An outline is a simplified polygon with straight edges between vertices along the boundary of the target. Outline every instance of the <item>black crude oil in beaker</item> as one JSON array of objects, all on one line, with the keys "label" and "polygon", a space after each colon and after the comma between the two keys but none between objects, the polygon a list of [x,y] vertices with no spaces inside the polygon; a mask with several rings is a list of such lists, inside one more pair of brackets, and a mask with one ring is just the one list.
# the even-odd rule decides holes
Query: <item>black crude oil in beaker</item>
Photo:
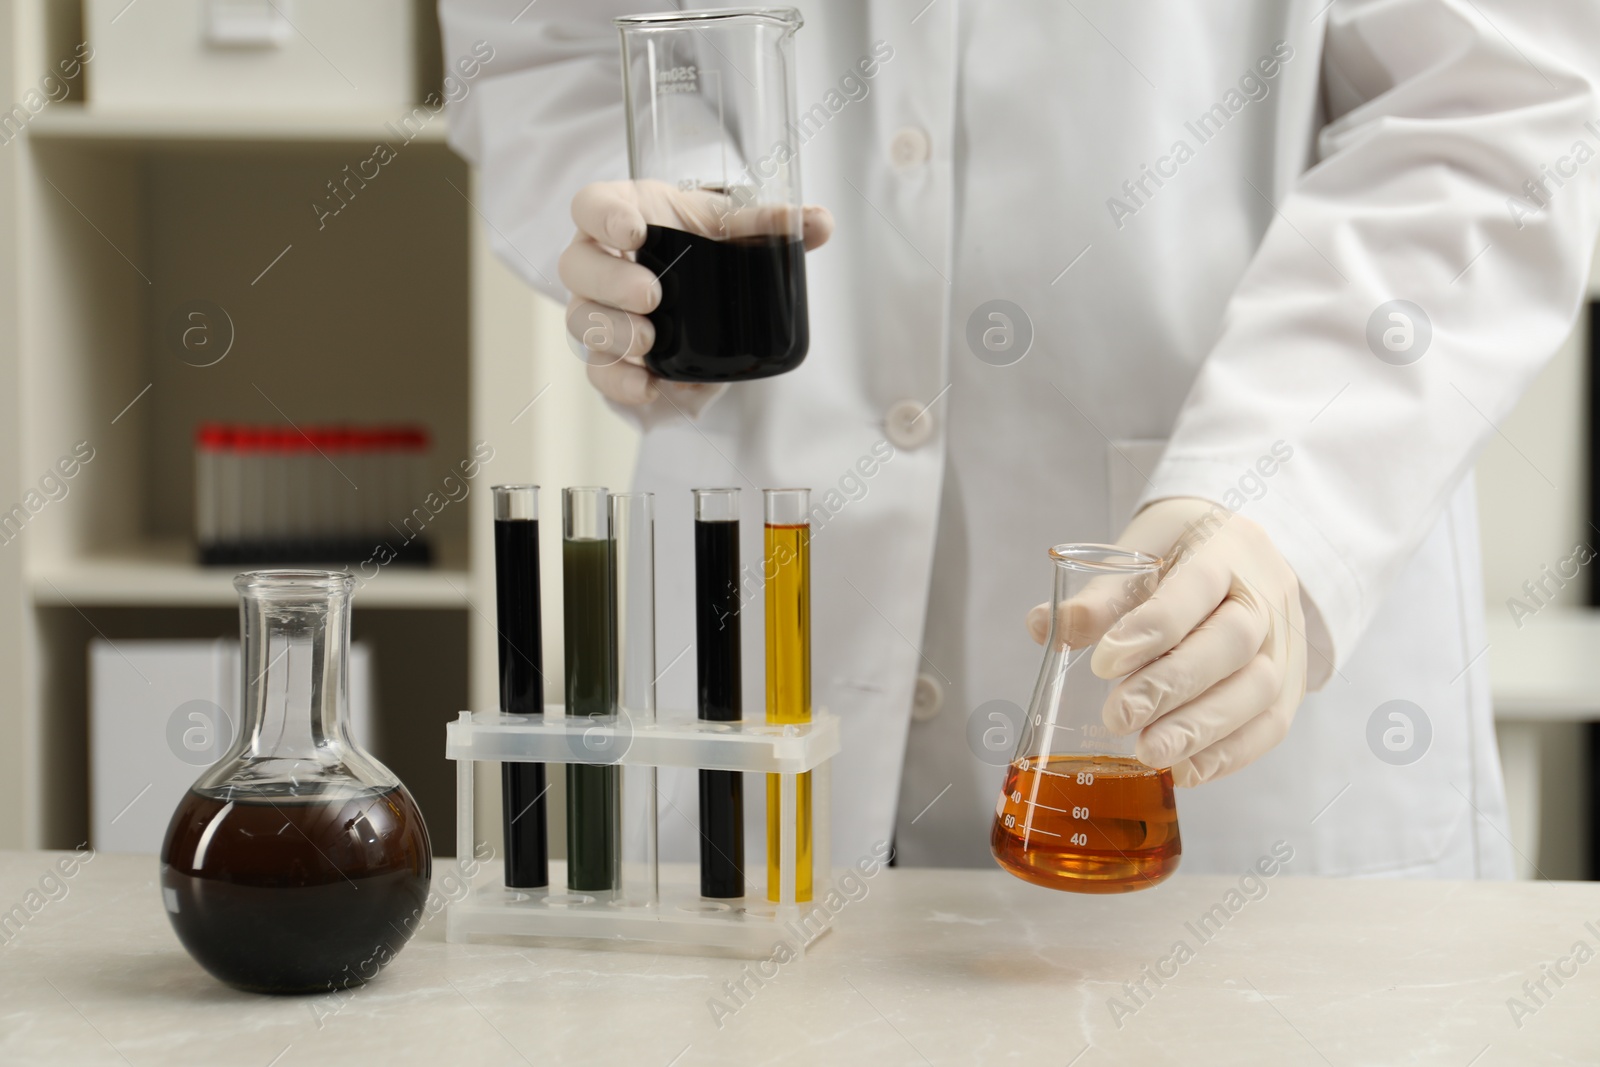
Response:
[{"label": "black crude oil in beaker", "polygon": [[657,274],[662,290],[661,302],[649,316],[656,333],[653,345],[645,357],[646,367],[662,378],[680,381],[715,382],[754,379],[784,373],[799,366],[808,352],[809,333],[804,250],[801,240],[781,235],[744,236],[718,240],[651,224],[637,260]]}]

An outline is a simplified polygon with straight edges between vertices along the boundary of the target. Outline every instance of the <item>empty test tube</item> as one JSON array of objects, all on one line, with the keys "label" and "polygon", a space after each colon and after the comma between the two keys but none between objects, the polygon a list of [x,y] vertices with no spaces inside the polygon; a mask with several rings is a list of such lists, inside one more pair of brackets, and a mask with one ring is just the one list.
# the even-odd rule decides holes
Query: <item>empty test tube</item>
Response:
[{"label": "empty test tube", "polygon": [[[656,712],[655,608],[654,583],[654,494],[648,492],[612,493],[610,502],[617,657],[617,697],[620,724],[635,728],[654,722]],[[656,846],[657,812],[657,768],[640,765],[608,768],[621,774],[626,817],[626,859],[618,876],[628,903],[654,902],[659,891]]]}]

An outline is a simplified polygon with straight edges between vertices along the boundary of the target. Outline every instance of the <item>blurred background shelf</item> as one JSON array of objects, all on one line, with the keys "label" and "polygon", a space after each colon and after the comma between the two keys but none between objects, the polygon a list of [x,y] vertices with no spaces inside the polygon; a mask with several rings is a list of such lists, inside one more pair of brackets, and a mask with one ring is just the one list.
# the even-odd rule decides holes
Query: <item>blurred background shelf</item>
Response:
[{"label": "blurred background shelf", "polygon": [[1516,847],[1519,877],[1594,878],[1593,862],[1600,854],[1594,843],[1592,788],[1594,742],[1600,717],[1600,610],[1550,603],[1529,615],[1514,616],[1505,604],[1488,605],[1486,658],[1489,665],[1499,753],[1506,785],[1511,837]]},{"label": "blurred background shelf", "polygon": [[[444,113],[433,114],[420,104],[414,112],[396,111],[392,114],[282,113],[244,114],[144,113],[123,114],[98,112],[80,104],[64,103],[48,106],[30,121],[29,134],[36,139],[118,142],[142,142],[154,145],[199,142],[238,143],[308,142],[341,143],[366,146],[382,140],[398,150],[406,139],[410,144],[444,146],[448,129]],[[413,119],[409,130],[400,125],[405,118]]]},{"label": "blurred background shelf", "polygon": [[[178,39],[172,32],[115,39],[137,20],[193,17],[165,1],[131,8],[95,45],[84,75],[0,131],[0,510],[22,500],[81,441],[94,458],[0,543],[0,847],[73,847],[89,838],[88,644],[94,640],[237,640],[233,571],[194,563],[194,437],[197,424],[419,425],[433,442],[418,476],[450,504],[423,516],[437,558],[429,568],[386,566],[357,593],[351,626],[372,652],[376,754],[406,781],[427,815],[437,855],[455,852],[452,772],[440,755],[445,723],[462,707],[492,707],[497,695],[490,484],[626,484],[636,436],[596,398],[563,341],[563,311],[514,277],[491,253],[470,170],[446,145],[447,117],[421,102],[444,89],[437,18],[432,0],[393,0],[385,29],[411,24],[415,61],[395,56],[414,83],[414,101],[275,106],[262,96],[248,110],[220,111],[200,85],[175,105],[138,106],[97,93]],[[0,0],[0,100],[25,101],[90,35],[81,3],[64,0]],[[206,365],[187,358],[172,329],[198,300],[223,309],[231,342],[223,359]],[[560,611],[545,613],[548,698],[561,698]],[[560,604],[559,534],[543,539],[547,604]],[[341,63],[371,43],[360,35],[317,45]],[[376,173],[369,159],[380,141],[396,151]],[[461,477],[462,462],[492,452],[475,477]],[[497,790],[478,821],[498,826]]]},{"label": "blurred background shelf", "polygon": [[1521,620],[1521,626],[1502,608],[1491,606],[1488,620],[1489,656],[1497,721],[1568,722],[1600,721],[1600,610],[1551,607]]},{"label": "blurred background shelf", "polygon": [[[29,572],[29,588],[36,603],[44,605],[94,606],[235,607],[237,600],[232,581],[237,569],[196,565],[193,546],[188,541],[151,541],[120,552],[38,565]],[[361,585],[355,603],[357,608],[467,609],[473,581],[464,540],[438,544],[435,564],[429,567],[387,566]]]}]

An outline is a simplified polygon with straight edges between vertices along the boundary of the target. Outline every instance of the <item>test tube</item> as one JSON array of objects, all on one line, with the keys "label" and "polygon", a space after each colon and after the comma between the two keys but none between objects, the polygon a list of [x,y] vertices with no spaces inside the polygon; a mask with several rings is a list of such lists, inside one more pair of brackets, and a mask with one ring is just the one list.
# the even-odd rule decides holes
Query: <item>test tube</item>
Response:
[{"label": "test tube", "polygon": [[[738,721],[742,718],[739,553],[739,490],[735,488],[693,489],[696,599],[696,652],[698,676],[698,718],[708,721]],[[725,900],[745,896],[743,775],[738,771],[699,770],[700,880],[702,896]]]},{"label": "test tube", "polygon": [[[613,544],[609,526],[608,491],[601,487],[570,487],[563,490],[563,580],[566,713],[569,718],[611,717],[616,711],[616,646]],[[614,891],[618,886],[620,853],[620,779],[618,766],[574,763],[567,766],[568,888],[578,892]]]},{"label": "test tube", "polygon": [[[539,716],[543,714],[543,675],[538,536],[538,485],[502,485],[493,487],[500,709],[506,714]],[[543,764],[504,762],[502,766],[502,803],[505,885],[510,888],[535,888],[548,886],[546,823],[546,769]]]},{"label": "test tube", "polygon": [[[809,489],[769,489],[764,491],[764,559],[766,646],[766,715],[768,724],[799,724],[811,721],[811,684],[809,596]],[[769,773],[767,787],[768,900],[780,903],[786,863],[794,863],[794,901],[805,902],[812,900],[811,773],[796,775],[794,802],[794,856],[786,857],[782,845],[783,775]]]},{"label": "test tube", "polygon": [[[654,494],[647,492],[613,493],[610,498],[617,661],[617,700],[623,723],[636,727],[653,722],[656,714],[655,610],[654,587]],[[621,773],[627,818],[625,858],[619,885],[629,903],[649,903],[658,897],[658,865],[656,851],[657,801],[657,772],[654,766],[608,767]],[[636,812],[643,821],[632,821]]]}]

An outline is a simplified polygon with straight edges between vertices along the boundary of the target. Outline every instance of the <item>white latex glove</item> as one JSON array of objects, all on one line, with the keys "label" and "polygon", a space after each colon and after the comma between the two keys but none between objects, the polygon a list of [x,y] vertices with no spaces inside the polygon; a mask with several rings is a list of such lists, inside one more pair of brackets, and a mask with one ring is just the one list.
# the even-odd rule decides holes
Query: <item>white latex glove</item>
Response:
[{"label": "white latex glove", "polygon": [[[1297,577],[1260,526],[1211,502],[1191,497],[1156,501],[1137,513],[1116,544],[1163,558],[1163,570],[1154,594],[1109,627],[1123,583],[1093,584],[1062,606],[1062,629],[1071,648],[1099,641],[1089,663],[1095,675],[1109,680],[1128,675],[1111,693],[1101,713],[1105,727],[1119,736],[1141,731],[1134,754],[1149,767],[1171,767],[1176,785],[1192,786],[1232,773],[1263,755],[1282,740],[1306,691],[1306,640]],[[1045,641],[1050,607],[1043,603],[1030,611],[1027,622],[1036,642]]]},{"label": "white latex glove", "polygon": [[[710,236],[722,235],[726,221],[760,223],[750,212],[727,213],[727,197],[706,190],[682,191],[660,181],[616,181],[591,183],[575,194],[571,209],[577,232],[559,260],[559,277],[571,294],[567,318],[569,329],[581,331],[577,339],[589,352],[588,378],[602,394],[616,403],[632,406],[648,404],[665,388],[675,404],[698,409],[722,386],[711,383],[665,382],[644,368],[644,357],[654,344],[654,329],[647,316],[661,300],[661,288],[653,272],[634,261],[633,255],[644,243],[647,223]],[[824,208],[807,205],[802,212],[803,239],[807,252],[824,244],[833,231],[833,216]]]}]

